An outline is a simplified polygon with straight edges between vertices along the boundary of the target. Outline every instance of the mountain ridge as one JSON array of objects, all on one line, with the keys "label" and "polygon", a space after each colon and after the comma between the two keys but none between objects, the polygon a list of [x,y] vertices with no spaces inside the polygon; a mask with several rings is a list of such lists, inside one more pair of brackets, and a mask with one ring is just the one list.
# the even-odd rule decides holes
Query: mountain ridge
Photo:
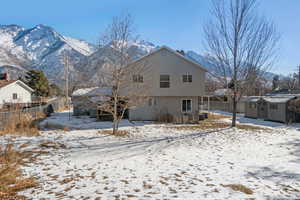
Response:
[{"label": "mountain ridge", "polygon": [[[0,72],[9,70],[9,65],[15,72],[19,69],[18,76],[29,69],[39,69],[45,72],[45,73],[50,80],[60,83],[63,82],[64,70],[63,57],[67,54],[70,58],[70,68],[72,79],[78,79],[83,74],[90,76],[89,79],[96,79],[100,72],[98,71],[104,66],[109,65],[109,58],[105,54],[106,51],[110,51],[108,47],[97,48],[96,46],[85,41],[62,35],[53,28],[42,24],[37,25],[31,28],[27,28],[14,24],[9,25],[0,25]],[[136,58],[140,57],[160,47],[148,41],[142,40],[137,41],[130,41],[128,45],[128,52],[132,54]],[[185,54],[186,57],[201,64],[211,71],[216,71],[215,67],[209,60],[207,56],[198,53],[194,51],[187,51]]]}]

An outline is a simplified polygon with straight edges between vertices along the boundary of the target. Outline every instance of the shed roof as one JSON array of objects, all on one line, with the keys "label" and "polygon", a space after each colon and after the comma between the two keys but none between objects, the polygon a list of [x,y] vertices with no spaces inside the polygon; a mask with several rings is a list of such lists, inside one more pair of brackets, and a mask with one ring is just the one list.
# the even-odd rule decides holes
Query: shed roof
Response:
[{"label": "shed roof", "polygon": [[107,87],[93,87],[89,88],[82,88],[77,90],[73,92],[72,96],[89,96],[89,97],[105,95],[111,95],[112,91],[112,89]]},{"label": "shed roof", "polygon": [[229,94],[231,94],[232,90],[227,88],[222,88],[224,89],[218,89],[214,91],[214,95],[217,96],[225,96]]},{"label": "shed roof", "polygon": [[263,97],[264,100],[271,103],[285,103],[290,100],[296,98],[296,96],[292,95],[288,96],[275,96]]}]

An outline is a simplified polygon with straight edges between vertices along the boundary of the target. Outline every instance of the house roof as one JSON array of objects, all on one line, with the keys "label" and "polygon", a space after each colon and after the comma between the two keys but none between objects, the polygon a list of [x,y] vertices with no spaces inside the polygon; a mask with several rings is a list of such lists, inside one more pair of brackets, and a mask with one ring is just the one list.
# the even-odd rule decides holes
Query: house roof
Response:
[{"label": "house roof", "polygon": [[25,89],[31,92],[35,91],[23,82],[19,80],[10,80],[8,81],[4,80],[0,80],[0,88],[2,88],[14,83],[18,84]]},{"label": "house roof", "polygon": [[181,54],[170,48],[166,46],[161,46],[161,47],[141,57],[133,61],[131,64],[135,63],[141,60],[158,52],[164,49],[165,50],[166,50],[175,55],[183,59],[191,64],[196,66],[205,71],[208,72],[208,71],[205,67],[194,61]]},{"label": "house roof", "polygon": [[16,82],[16,80],[12,80],[8,81],[4,80],[0,80],[0,88],[4,87],[12,83]]},{"label": "house roof", "polygon": [[231,94],[232,90],[231,92],[231,89],[225,88],[221,89],[218,89],[214,91],[214,95],[217,96],[225,96],[229,94]]},{"label": "house roof", "polygon": [[244,100],[246,101],[251,102],[256,102],[260,100],[262,98],[257,96],[253,96],[252,97],[248,97]]},{"label": "house roof", "polygon": [[111,95],[112,91],[112,89],[107,87],[93,87],[89,88],[82,88],[74,91],[72,95],[73,96],[89,96],[89,97],[105,95]]}]

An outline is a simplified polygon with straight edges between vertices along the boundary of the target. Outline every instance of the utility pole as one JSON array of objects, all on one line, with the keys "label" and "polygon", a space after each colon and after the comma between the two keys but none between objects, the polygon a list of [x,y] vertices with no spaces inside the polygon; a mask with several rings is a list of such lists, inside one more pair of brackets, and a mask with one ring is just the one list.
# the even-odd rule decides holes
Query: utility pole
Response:
[{"label": "utility pole", "polygon": [[69,121],[70,119],[70,110],[69,95],[69,65],[70,63],[68,55],[67,55],[65,51],[64,54],[63,60],[64,64],[64,68],[65,82],[65,95],[67,103],[67,104],[69,111]]},{"label": "utility pole", "polygon": [[298,86],[300,89],[300,65],[298,65]]}]

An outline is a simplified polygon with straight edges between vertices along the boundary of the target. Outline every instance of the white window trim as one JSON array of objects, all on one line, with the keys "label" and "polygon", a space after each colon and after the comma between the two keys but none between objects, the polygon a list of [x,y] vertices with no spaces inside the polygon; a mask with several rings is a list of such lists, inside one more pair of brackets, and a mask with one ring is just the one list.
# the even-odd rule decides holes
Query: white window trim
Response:
[{"label": "white window trim", "polygon": [[192,74],[188,72],[184,74],[182,74],[181,79],[182,79],[182,83],[187,84],[191,84],[193,82],[193,78],[192,77],[192,81],[190,82],[188,81],[184,82],[183,76],[187,76],[187,80],[188,80],[188,76],[191,75],[193,77]]},{"label": "white window trim", "polygon": [[[193,100],[191,99],[181,99],[181,112],[184,113],[192,113],[193,109]],[[183,101],[186,100],[190,100],[191,102],[191,110],[189,111],[183,111]]]},{"label": "white window trim", "polygon": [[[161,79],[160,77],[159,80],[159,88],[165,89],[166,88],[171,88],[171,75],[170,74],[160,74],[160,76],[161,77],[161,75],[164,75],[169,76],[169,81],[161,81]],[[169,87],[160,87],[161,85],[160,86],[161,82],[165,83],[169,83]]]}]

